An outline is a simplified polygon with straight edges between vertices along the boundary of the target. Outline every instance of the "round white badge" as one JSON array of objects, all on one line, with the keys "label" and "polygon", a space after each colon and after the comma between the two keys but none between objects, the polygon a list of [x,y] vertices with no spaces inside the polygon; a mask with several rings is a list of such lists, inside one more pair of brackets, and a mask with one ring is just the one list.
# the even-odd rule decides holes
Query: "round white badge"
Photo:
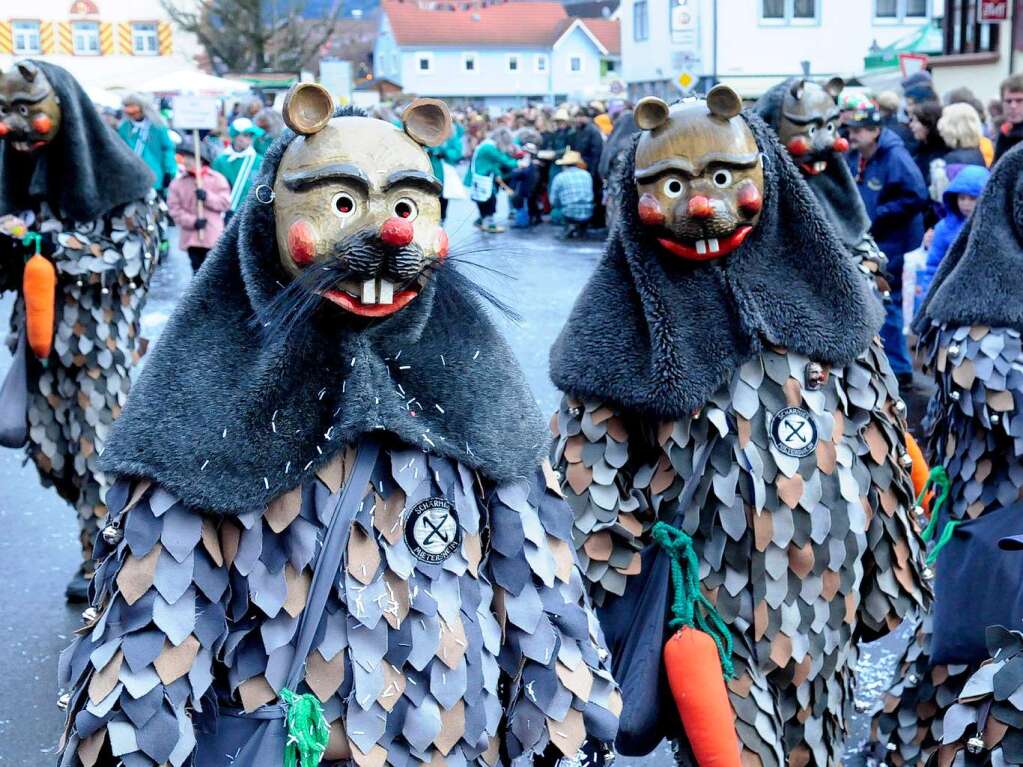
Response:
[{"label": "round white badge", "polygon": [[410,512],[406,521],[404,537],[406,544],[413,555],[421,561],[432,564],[441,563],[460,547],[461,539],[461,531],[456,518],[453,505],[445,498],[429,498],[417,504]]},{"label": "round white badge", "polygon": [[815,420],[810,412],[804,409],[796,407],[787,407],[778,412],[771,421],[770,436],[773,445],[779,452],[791,457],[802,458],[814,452],[818,442],[818,430]]}]

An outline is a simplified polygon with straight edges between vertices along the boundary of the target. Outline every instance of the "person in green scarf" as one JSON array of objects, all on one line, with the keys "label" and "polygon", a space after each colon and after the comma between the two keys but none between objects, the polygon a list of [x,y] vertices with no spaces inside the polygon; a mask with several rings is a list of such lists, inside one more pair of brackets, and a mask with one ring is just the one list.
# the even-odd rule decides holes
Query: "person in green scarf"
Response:
[{"label": "person in green scarf", "polygon": [[248,196],[251,187],[259,172],[264,156],[255,149],[254,141],[263,136],[264,132],[247,117],[239,117],[231,123],[229,129],[232,144],[214,160],[212,168],[227,178],[232,190],[230,208],[225,217],[226,223],[240,207]]},{"label": "person in green scarf", "polygon": [[[451,136],[443,143],[435,147],[425,147],[431,163],[433,173],[443,186],[444,180],[444,170],[443,166],[445,162],[456,166],[463,158],[464,153],[463,146],[463,140],[464,128],[456,123],[453,127]],[[441,206],[441,218],[442,222],[446,219],[448,199],[442,196],[440,200]]]},{"label": "person in green scarf", "polygon": [[165,122],[149,100],[138,94],[127,94],[122,101],[122,107],[125,118],[118,127],[117,132],[134,152],[140,157],[153,172],[154,180],[154,189],[162,195],[176,175],[178,170],[175,154],[175,146]]}]

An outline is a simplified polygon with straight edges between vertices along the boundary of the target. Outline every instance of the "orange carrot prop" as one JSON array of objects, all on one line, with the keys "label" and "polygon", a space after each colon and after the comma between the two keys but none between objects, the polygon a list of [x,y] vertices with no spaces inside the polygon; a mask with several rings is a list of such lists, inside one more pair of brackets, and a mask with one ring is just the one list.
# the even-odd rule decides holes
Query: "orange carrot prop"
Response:
[{"label": "orange carrot prop", "polygon": [[653,539],[671,555],[671,569],[674,592],[671,627],[677,630],[664,647],[664,663],[670,686],[686,734],[699,767],[740,767],[740,756],[732,709],[724,680],[733,677],[732,642],[729,630],[715,608],[699,589],[699,569],[691,538],[682,531],[664,522],[657,522],[652,529]]},{"label": "orange carrot prop", "polygon": [[912,459],[911,476],[914,491],[921,500],[917,505],[922,507],[924,514],[928,513],[933,493],[924,494],[924,490],[927,483],[930,471],[921,449],[912,434],[907,431],[904,433],[907,451]]},{"label": "orange carrot prop", "polygon": [[43,256],[40,251],[41,238],[38,233],[28,233],[23,240],[24,244],[29,245],[34,241],[36,253],[26,261],[23,277],[23,293],[25,302],[27,337],[29,345],[36,357],[45,361],[51,353],[53,340],[55,315],[56,271],[51,261]]}]

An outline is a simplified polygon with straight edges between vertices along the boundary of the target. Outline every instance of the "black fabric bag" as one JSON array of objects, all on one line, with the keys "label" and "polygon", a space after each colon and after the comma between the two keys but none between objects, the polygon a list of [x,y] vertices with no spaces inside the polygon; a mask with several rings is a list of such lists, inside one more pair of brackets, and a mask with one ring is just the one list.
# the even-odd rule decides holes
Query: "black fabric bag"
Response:
[{"label": "black fabric bag", "polygon": [[25,445],[28,435],[28,396],[27,347],[25,332],[23,328],[18,337],[18,341],[8,373],[0,387],[0,446],[11,448],[19,448]]},{"label": "black fabric bag", "polygon": [[1000,626],[1017,631],[1023,630],[1023,580],[1020,576],[1022,561],[1019,554],[1002,551],[998,542],[1003,538],[1023,533],[1023,502],[984,513],[978,518],[960,523],[942,549],[935,565],[934,631],[931,650],[932,660],[935,664],[970,664],[988,659],[985,633],[989,626]]},{"label": "black fabric bag", "polygon": [[[380,450],[380,444],[373,438],[363,438],[358,446],[355,462],[351,475],[342,491],[315,563],[313,576],[298,632],[294,656],[285,687],[295,691],[304,676],[306,661],[324,613],[329,594],[338,576],[354,518],[363,499],[362,492],[368,484]],[[197,738],[193,767],[223,767],[227,763],[255,767],[278,767],[283,766],[288,735],[285,723],[287,709],[282,702],[262,706],[251,712],[221,706],[214,726]]]},{"label": "black fabric bag", "polygon": [[[615,746],[618,753],[627,756],[646,756],[665,738],[676,739],[683,737],[683,729],[663,666],[663,647],[671,632],[668,615],[671,598],[671,556],[654,541],[641,551],[641,572],[628,578],[624,595],[606,602],[597,612],[612,659],[612,672],[621,689],[623,703]],[[685,486],[679,498],[677,522],[690,504],[703,477],[715,439],[711,439],[697,447],[692,478]]]}]

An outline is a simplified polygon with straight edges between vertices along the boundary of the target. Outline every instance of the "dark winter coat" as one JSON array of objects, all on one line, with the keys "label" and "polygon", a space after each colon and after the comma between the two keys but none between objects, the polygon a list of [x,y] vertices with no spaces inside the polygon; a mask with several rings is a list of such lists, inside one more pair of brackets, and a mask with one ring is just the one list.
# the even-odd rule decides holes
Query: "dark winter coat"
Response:
[{"label": "dark winter coat", "polygon": [[1023,141],[1023,123],[1010,123],[1006,122],[1001,127],[997,136],[995,152],[995,163],[1017,144]]}]

